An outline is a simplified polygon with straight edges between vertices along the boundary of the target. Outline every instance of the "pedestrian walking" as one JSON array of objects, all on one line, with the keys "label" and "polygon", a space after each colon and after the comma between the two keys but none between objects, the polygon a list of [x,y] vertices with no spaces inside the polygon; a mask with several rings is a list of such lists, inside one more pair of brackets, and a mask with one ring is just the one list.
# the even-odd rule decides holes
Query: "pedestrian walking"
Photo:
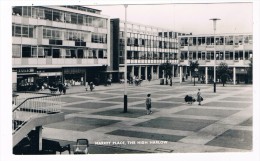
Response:
[{"label": "pedestrian walking", "polygon": [[95,86],[93,82],[90,82],[90,86],[89,84],[90,88],[90,89],[92,92]]},{"label": "pedestrian walking", "polygon": [[203,99],[201,95],[200,89],[198,89],[197,96],[197,101],[200,103],[197,105],[201,105],[201,102]]},{"label": "pedestrian walking", "polygon": [[148,115],[152,113],[151,108],[151,96],[150,98],[151,94],[147,94],[147,97],[145,102],[146,106],[147,114]]},{"label": "pedestrian walking", "polygon": [[67,88],[65,84],[63,84],[63,94],[65,95],[66,94],[66,90]]}]

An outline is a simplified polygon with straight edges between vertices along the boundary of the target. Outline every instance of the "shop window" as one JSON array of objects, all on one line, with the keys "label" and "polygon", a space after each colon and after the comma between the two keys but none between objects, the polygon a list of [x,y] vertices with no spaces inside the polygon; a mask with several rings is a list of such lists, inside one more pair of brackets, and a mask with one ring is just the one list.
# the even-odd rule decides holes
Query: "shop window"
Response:
[{"label": "shop window", "polygon": [[21,46],[19,45],[12,45],[12,57],[15,58],[20,58],[21,56]]}]

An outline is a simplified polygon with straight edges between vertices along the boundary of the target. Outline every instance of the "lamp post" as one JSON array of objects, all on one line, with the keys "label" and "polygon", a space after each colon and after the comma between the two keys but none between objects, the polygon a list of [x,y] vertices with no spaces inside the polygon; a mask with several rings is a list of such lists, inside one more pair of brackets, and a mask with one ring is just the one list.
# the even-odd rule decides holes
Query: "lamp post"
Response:
[{"label": "lamp post", "polygon": [[218,18],[211,18],[213,19],[209,19],[213,21],[213,25],[214,35],[214,93],[216,93],[216,42],[215,38],[216,24],[217,20],[222,20]]},{"label": "lamp post", "polygon": [[126,4],[124,5],[125,9],[125,17],[124,32],[124,113],[128,112],[127,111],[127,106],[128,108],[127,101],[128,103],[127,96],[127,9],[128,5]]}]

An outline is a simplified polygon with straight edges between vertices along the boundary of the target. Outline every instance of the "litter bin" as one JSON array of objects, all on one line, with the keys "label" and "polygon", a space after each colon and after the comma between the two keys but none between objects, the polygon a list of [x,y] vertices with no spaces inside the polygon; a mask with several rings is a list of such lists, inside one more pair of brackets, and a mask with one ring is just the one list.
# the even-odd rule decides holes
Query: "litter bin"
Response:
[{"label": "litter bin", "polygon": [[160,85],[164,85],[164,79],[162,79],[164,78],[160,79]]}]

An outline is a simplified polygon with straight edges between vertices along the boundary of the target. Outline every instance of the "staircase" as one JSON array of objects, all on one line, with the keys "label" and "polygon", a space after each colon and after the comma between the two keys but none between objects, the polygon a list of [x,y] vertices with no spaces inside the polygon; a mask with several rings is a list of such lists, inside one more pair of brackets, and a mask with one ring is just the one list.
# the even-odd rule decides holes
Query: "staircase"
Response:
[{"label": "staircase", "polygon": [[64,115],[61,111],[61,102],[60,95],[56,94],[49,94],[29,93],[16,93],[16,97],[14,103],[17,105],[13,105],[12,115],[13,115],[12,123],[13,131],[13,147],[15,147],[23,138],[27,136],[28,133],[37,127],[40,127],[44,125],[61,121],[65,120],[64,119]]}]

